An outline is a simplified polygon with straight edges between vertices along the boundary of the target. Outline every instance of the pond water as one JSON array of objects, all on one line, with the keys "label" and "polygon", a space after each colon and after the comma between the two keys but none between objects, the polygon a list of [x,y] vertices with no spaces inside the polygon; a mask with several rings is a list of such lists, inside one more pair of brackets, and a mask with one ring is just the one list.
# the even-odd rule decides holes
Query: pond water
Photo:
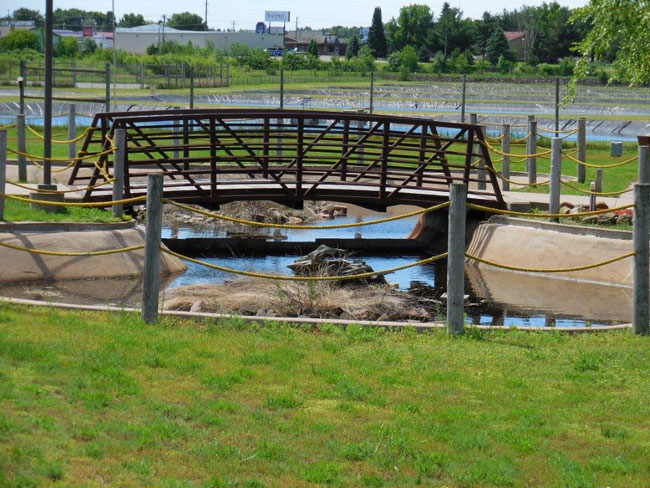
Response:
[{"label": "pond water", "polygon": [[[541,277],[468,266],[466,268],[466,290],[468,294],[467,321],[475,324],[539,327],[598,327],[631,321],[631,289]],[[308,241],[317,238],[349,238],[358,233],[365,238],[406,238],[416,222],[417,216],[388,223],[348,229],[324,230],[280,230],[281,239],[291,241]],[[431,297],[438,298],[445,292],[446,266],[444,262],[421,265],[387,275],[387,280],[398,285],[400,289],[407,290],[414,284],[424,285]],[[290,271],[287,267],[298,255],[270,256],[214,256],[200,257],[207,262],[240,270],[289,275]],[[210,269],[188,262],[188,270],[170,282],[168,288],[200,283],[220,283],[238,278],[227,273]],[[325,222],[321,225],[366,221],[409,212],[413,207],[400,206],[389,208],[387,213],[379,213],[349,205],[349,215]],[[411,263],[428,255],[387,255],[360,254],[357,255],[376,270],[380,270]],[[185,226],[168,226],[163,229],[164,237],[188,238],[193,237],[227,237],[224,229],[197,229]],[[263,234],[273,240],[273,230]],[[611,301],[602,300],[603,295],[611,297]]]}]

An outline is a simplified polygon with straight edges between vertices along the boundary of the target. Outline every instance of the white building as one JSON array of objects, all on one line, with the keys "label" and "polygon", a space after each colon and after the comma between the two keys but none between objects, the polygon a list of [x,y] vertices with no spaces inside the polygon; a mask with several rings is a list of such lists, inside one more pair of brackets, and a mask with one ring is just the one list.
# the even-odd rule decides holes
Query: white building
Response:
[{"label": "white building", "polygon": [[282,47],[283,43],[282,35],[270,34],[258,34],[254,32],[225,32],[203,31],[187,31],[164,27],[160,24],[150,24],[132,28],[117,28],[115,41],[118,49],[134,53],[145,53],[149,46],[158,44],[163,41],[174,41],[184,45],[190,42],[195,46],[204,47],[211,45],[228,51],[233,43],[245,44],[249,47],[264,49]]}]

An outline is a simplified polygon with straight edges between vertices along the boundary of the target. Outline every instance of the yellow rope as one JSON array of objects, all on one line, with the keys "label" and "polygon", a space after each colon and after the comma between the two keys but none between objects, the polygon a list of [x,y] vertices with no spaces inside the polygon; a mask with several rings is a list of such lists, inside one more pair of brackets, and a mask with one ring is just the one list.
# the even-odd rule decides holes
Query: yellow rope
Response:
[{"label": "yellow rope", "polygon": [[250,277],[268,279],[280,281],[297,281],[301,282],[320,281],[339,281],[361,279],[375,276],[388,274],[420,265],[434,262],[446,258],[448,254],[447,252],[408,264],[382,270],[346,276],[294,276],[278,275],[238,270],[210,263],[185,256],[165,248],[161,248],[162,252],[193,263],[199,265],[216,270],[228,273]]},{"label": "yellow rope", "polygon": [[579,159],[575,158],[570,155],[563,153],[568,159],[577,163],[583,166],[596,169],[605,169],[619,167],[628,164],[637,160],[639,156],[635,156],[627,160],[616,163],[609,164],[603,165],[591,164],[584,162],[580,161]]},{"label": "yellow rope", "polygon": [[210,217],[235,223],[247,225],[255,227],[267,227],[285,229],[313,229],[318,230],[339,229],[374,225],[394,221],[419,215],[445,208],[449,206],[449,202],[445,202],[434,206],[408,213],[376,220],[345,224],[327,225],[317,226],[319,225],[301,225],[279,224],[259,222],[236,218],[209,212],[175,202],[163,197],[163,203],[167,203],[191,212],[198,213]]},{"label": "yellow rope", "polygon": [[[89,127],[84,130],[82,134],[73,139],[65,140],[58,140],[52,139],[51,142],[55,144],[66,144],[79,141],[86,137],[91,128]],[[40,139],[44,141],[44,136],[38,132],[29,125],[25,124],[26,128]]]},{"label": "yellow rope", "polygon": [[501,156],[520,157],[535,157],[547,155],[553,151],[549,150],[538,153],[530,154],[523,154],[505,153],[495,148],[486,141],[478,141],[490,150]]},{"label": "yellow rope", "polygon": [[489,207],[470,203],[467,203],[467,207],[476,210],[478,210],[506,215],[517,216],[532,218],[570,218],[586,216],[598,215],[627,209],[635,207],[635,204],[630,204],[622,206],[605,209],[584,212],[569,214],[534,213],[514,211]]},{"label": "yellow rope", "polygon": [[580,188],[570,183],[565,181],[561,181],[562,184],[570,188],[582,193],[599,196],[608,196],[624,194],[630,192],[634,190],[633,188],[618,191],[602,192],[597,192]]},{"label": "yellow rope", "polygon": [[466,258],[477,262],[512,271],[518,271],[534,273],[562,273],[586,270],[604,266],[627,258],[635,255],[634,251],[612,258],[600,262],[587,265],[562,268],[529,268],[507,265],[480,258],[469,254],[465,254]]},{"label": "yellow rope", "polygon": [[114,178],[107,181],[97,184],[79,188],[66,190],[46,190],[35,188],[30,187],[19,183],[14,181],[7,180],[6,183],[14,186],[28,190],[34,191],[38,193],[49,194],[63,194],[68,193],[81,192],[92,189],[114,182],[116,179]]},{"label": "yellow rope", "polygon": [[[70,158],[46,158],[42,156],[23,152],[19,151],[9,148],[6,149],[15,154],[23,156],[32,160],[44,161],[59,162],[66,162],[70,160]],[[73,159],[78,160],[86,160],[95,157],[110,154],[116,151],[118,149],[115,147],[110,147],[112,148],[98,153],[90,154],[86,156],[80,156],[78,155]]]},{"label": "yellow rope", "polygon": [[512,138],[510,142],[512,143],[510,144],[517,144],[526,141],[532,134],[532,132],[528,132],[524,137],[520,138]]},{"label": "yellow rope", "polygon": [[9,124],[1,126],[0,125],[0,130],[5,130],[11,128],[16,127],[16,123],[11,123],[13,124]]},{"label": "yellow rope", "polygon": [[566,134],[570,134],[578,132],[578,129],[558,130],[539,128],[541,129],[537,129],[541,132],[545,132],[554,134],[558,134],[562,133]]},{"label": "yellow rope", "polygon": [[[74,160],[69,162],[66,166],[54,169],[54,168],[50,169],[51,172],[54,173],[62,172],[68,169],[73,166],[74,166],[75,162]],[[37,160],[32,160],[32,164],[33,164],[38,168],[42,170],[44,169],[44,165],[40,164]]]},{"label": "yellow rope", "polygon": [[99,202],[59,202],[42,200],[38,200],[6,194],[0,194],[0,198],[6,198],[27,203],[40,204],[51,206],[72,207],[106,207],[118,204],[127,204],[146,201],[146,196],[134,197],[125,199]]},{"label": "yellow rope", "polygon": [[58,251],[53,251],[37,249],[33,249],[21,246],[0,242],[0,247],[37,254],[53,256],[78,257],[85,257],[109,255],[128,252],[136,250],[144,249],[144,245],[139,245],[115,249],[99,251],[76,252]]}]

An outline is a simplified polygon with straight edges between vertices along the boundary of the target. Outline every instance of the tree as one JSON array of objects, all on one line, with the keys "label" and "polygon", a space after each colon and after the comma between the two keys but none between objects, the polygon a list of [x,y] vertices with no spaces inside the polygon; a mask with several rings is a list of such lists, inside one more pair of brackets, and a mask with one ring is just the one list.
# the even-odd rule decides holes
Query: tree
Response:
[{"label": "tree", "polygon": [[382,58],[386,56],[387,52],[387,42],[382,19],[382,12],[380,7],[376,7],[374,11],[371,26],[368,32],[368,45],[374,58]]},{"label": "tree", "polygon": [[571,18],[573,23],[583,22],[593,26],[582,41],[577,44],[576,50],[581,56],[576,65],[570,86],[570,97],[574,94],[576,81],[587,75],[591,61],[602,61],[613,44],[618,46],[614,63],[617,75],[636,85],[647,84],[650,80],[650,5],[648,0],[591,0],[587,6],[575,10]]},{"label": "tree", "polygon": [[73,58],[78,54],[79,50],[79,46],[76,37],[63,37],[58,41],[54,47],[54,56],[57,57]]},{"label": "tree", "polygon": [[87,37],[82,41],[80,48],[80,52],[85,55],[87,54],[91,54],[96,51],[97,47],[98,47],[96,42],[92,39]]},{"label": "tree", "polygon": [[16,10],[12,13],[13,20],[18,21],[34,21],[36,26],[42,26],[44,22],[44,18],[39,11],[26,8],[23,7]]},{"label": "tree", "polygon": [[503,30],[497,26],[490,37],[487,43],[485,53],[487,59],[491,65],[496,65],[500,57],[502,56],[507,59],[511,58],[512,56],[507,39]]},{"label": "tree", "polygon": [[446,1],[443,5],[440,16],[433,29],[431,35],[429,42],[430,47],[434,50],[440,50],[447,54],[456,49],[463,51],[470,49],[475,42],[476,34],[476,29],[472,20],[462,18],[463,13],[460,9],[451,7]]},{"label": "tree", "polygon": [[119,27],[131,28],[141,26],[147,24],[142,14],[126,13],[118,23]]},{"label": "tree", "polygon": [[350,41],[346,51],[346,58],[357,56],[361,47],[361,44],[359,39],[358,36],[354,35]]},{"label": "tree", "polygon": [[3,52],[17,50],[27,49],[40,50],[40,43],[38,35],[30,30],[22,29],[15,29],[1,39],[0,40],[0,48]]},{"label": "tree", "polygon": [[418,47],[422,45],[427,45],[434,26],[433,15],[428,5],[411,4],[401,8],[399,15],[396,21],[391,20],[392,24],[389,29],[387,24],[388,42],[393,50],[400,50],[405,46],[409,45],[414,47]]},{"label": "tree", "polygon": [[207,30],[203,18],[199,15],[189,12],[184,12],[180,13],[175,13],[168,19],[167,24],[169,27],[181,30],[185,30],[202,31]]},{"label": "tree", "polygon": [[311,39],[308,45],[307,49],[307,53],[313,56],[318,57],[318,47],[317,43],[315,39]]}]

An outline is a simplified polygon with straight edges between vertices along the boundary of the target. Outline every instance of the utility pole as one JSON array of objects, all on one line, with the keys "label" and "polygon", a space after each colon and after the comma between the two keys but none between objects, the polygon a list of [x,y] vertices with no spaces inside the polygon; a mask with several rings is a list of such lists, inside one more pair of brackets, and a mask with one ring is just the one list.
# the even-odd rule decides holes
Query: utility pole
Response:
[{"label": "utility pole", "polygon": [[165,32],[166,16],[167,15],[163,14],[163,18],[162,35],[162,41],[164,44],[165,38]]},{"label": "utility pole", "polygon": [[208,31],[208,18],[207,20],[208,14],[208,0],[206,0],[205,3],[205,14],[204,19],[205,27],[205,31]]},{"label": "utility pole", "polygon": [[117,56],[116,33],[116,29],[115,6],[115,2],[116,1],[112,0],[112,5],[113,21],[112,25],[113,35],[113,72],[113,99],[116,99],[116,91],[117,69]]},{"label": "utility pole", "polygon": [[232,32],[235,32],[235,26],[236,22],[234,19],[232,22]]},{"label": "utility pole", "polygon": [[45,31],[44,47],[45,65],[44,107],[44,135],[43,140],[44,144],[43,153],[43,183],[42,188],[51,189],[51,140],[52,118],[52,95],[53,73],[53,0],[46,0]]},{"label": "utility pole", "polygon": [[298,35],[298,22],[299,18],[297,17],[296,16],[295,25],[296,41],[297,42],[299,38]]}]

